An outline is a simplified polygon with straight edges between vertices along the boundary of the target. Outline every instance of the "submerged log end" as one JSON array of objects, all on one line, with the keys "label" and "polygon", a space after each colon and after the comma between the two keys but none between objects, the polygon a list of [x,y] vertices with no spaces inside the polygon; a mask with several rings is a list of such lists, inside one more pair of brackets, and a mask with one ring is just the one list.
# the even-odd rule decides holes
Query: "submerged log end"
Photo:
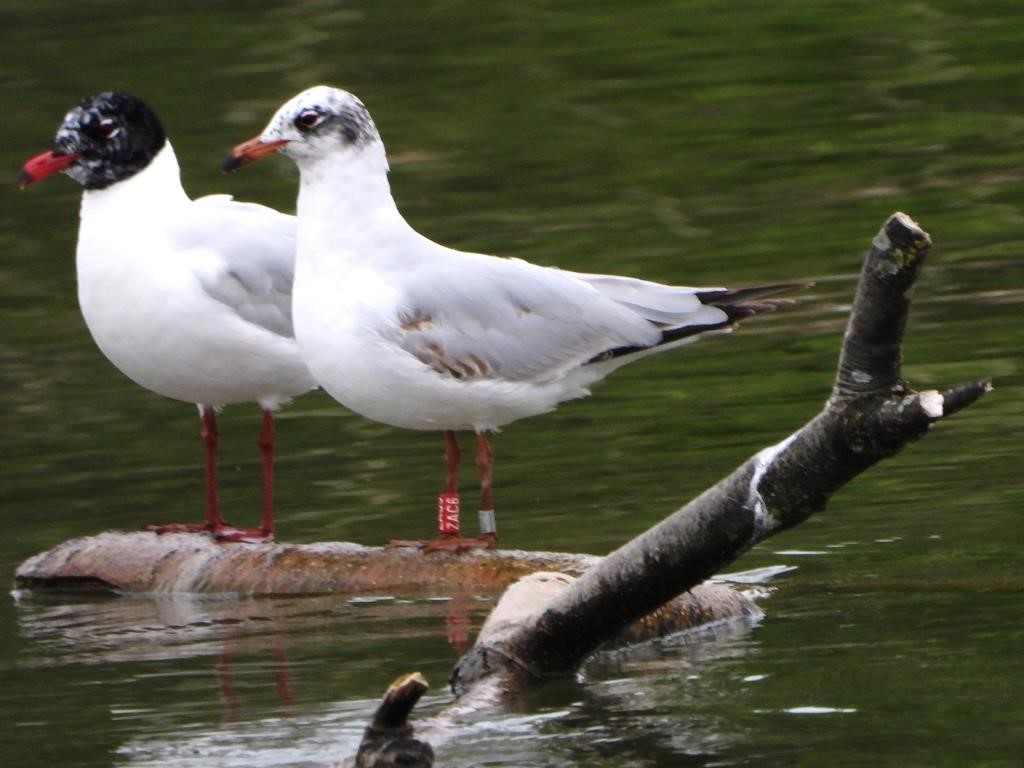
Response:
[{"label": "submerged log end", "polygon": [[414,730],[408,719],[410,713],[428,687],[427,680],[418,672],[413,672],[399,677],[389,686],[371,722],[365,730],[355,761],[356,768],[383,768],[393,766],[402,766],[406,768],[430,768],[435,760],[432,747],[426,742],[413,738]]},{"label": "submerged log end", "polygon": [[[761,618],[762,612],[748,595],[721,584],[703,583],[665,603],[628,626],[607,644],[610,648],[649,640],[727,619],[744,618],[755,620]],[[500,643],[518,631],[523,624],[536,622],[544,612],[552,599],[576,582],[576,578],[569,574],[552,572],[534,572],[519,579],[507,588],[481,628],[477,642],[493,645]]]},{"label": "submerged log end", "polygon": [[[506,687],[513,688],[523,682],[566,673],[564,669],[544,670],[534,660],[521,654],[517,634],[526,626],[535,626],[548,608],[550,602],[575,583],[577,578],[564,573],[536,572],[519,579],[506,590],[484,624],[472,649],[459,660],[449,682],[454,693],[463,694],[483,678],[499,676]],[[757,621],[764,615],[751,597],[722,584],[703,583],[665,603],[626,627],[602,646],[607,649],[645,642],[727,620]]]},{"label": "submerged log end", "polygon": [[430,686],[420,672],[413,672],[401,676],[390,684],[374,716],[371,727],[382,730],[393,730],[406,727],[408,717],[415,705]]},{"label": "submerged log end", "polygon": [[745,593],[721,584],[705,582],[678,596],[630,625],[618,635],[611,644],[615,646],[638,643],[696,628],[736,619],[741,619],[752,622],[760,620],[764,614],[752,598]]}]

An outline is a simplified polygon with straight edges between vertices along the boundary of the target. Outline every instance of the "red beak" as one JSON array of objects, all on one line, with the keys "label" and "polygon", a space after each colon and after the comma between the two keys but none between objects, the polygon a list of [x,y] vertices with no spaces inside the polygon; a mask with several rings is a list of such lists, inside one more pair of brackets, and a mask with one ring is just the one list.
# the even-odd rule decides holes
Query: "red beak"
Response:
[{"label": "red beak", "polygon": [[258,136],[234,147],[222,166],[222,171],[229,172],[249,163],[275,153],[288,143],[288,140],[280,140],[269,142],[263,142]]},{"label": "red beak", "polygon": [[80,158],[80,153],[59,154],[49,151],[36,156],[25,163],[18,176],[19,187],[23,188],[31,183],[43,180],[47,177],[66,169]]}]

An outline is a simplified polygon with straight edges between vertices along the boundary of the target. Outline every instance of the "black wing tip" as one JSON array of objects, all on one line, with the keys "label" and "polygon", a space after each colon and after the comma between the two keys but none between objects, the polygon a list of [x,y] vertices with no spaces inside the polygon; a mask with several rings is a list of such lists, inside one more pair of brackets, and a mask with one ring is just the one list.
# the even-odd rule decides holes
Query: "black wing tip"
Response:
[{"label": "black wing tip", "polygon": [[[696,296],[703,304],[716,307],[725,313],[726,319],[720,322],[695,325],[686,325],[662,328],[661,339],[652,346],[659,347],[677,341],[706,333],[728,331],[740,321],[758,315],[773,312],[779,307],[795,303],[795,298],[769,298],[806,289],[814,285],[812,280],[759,286],[737,289],[722,289],[697,292]],[[588,360],[585,364],[593,364],[641,352],[652,347],[637,345],[627,345],[606,350]]]},{"label": "black wing tip", "polygon": [[725,289],[700,292],[696,294],[698,298],[703,304],[715,307],[725,312],[731,323],[758,315],[773,312],[780,307],[796,303],[796,298],[773,298],[809,288],[815,284],[812,280],[796,282],[774,284],[735,289]]},{"label": "black wing tip", "polygon": [[727,330],[733,326],[736,321],[731,317],[718,323],[679,326],[663,329],[660,340],[651,346],[637,345],[629,345],[609,349],[589,359],[585,364],[597,363],[644,351],[655,347],[659,347],[673,342],[711,332]]},{"label": "black wing tip", "polygon": [[733,289],[721,289],[696,292],[697,298],[704,304],[719,306],[742,303],[792,293],[812,287],[815,283],[809,280],[796,282],[772,284]]}]

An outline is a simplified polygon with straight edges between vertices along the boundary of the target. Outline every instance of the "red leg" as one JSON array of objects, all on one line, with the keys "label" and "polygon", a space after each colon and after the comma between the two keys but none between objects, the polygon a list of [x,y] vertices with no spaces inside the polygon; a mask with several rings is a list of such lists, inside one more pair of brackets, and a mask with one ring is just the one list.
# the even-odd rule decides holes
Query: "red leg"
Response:
[{"label": "red leg", "polygon": [[231,670],[232,653],[228,645],[229,641],[226,637],[222,642],[222,646],[218,661],[215,668],[219,691],[225,710],[225,721],[231,723],[239,721],[240,710],[239,699],[233,684],[233,676]]},{"label": "red leg", "polygon": [[477,432],[477,451],[475,463],[479,471],[481,492],[480,511],[493,511],[494,507],[493,500],[493,474],[494,456],[485,432]]},{"label": "red leg", "polygon": [[497,536],[493,497],[493,480],[494,456],[485,432],[476,433],[477,441],[477,451],[475,463],[479,471],[481,494],[479,510],[480,528],[480,539],[488,543],[484,545],[492,549],[497,543]]},{"label": "red leg", "polygon": [[144,528],[159,534],[182,532],[209,532],[219,541],[236,541],[255,542],[273,540],[272,504],[274,433],[271,412],[264,410],[263,428],[258,442],[263,456],[264,478],[264,499],[263,520],[260,529],[236,529],[229,525],[220,514],[218,492],[217,474],[219,435],[214,407],[202,405],[201,410],[202,427],[201,435],[205,448],[206,504],[206,521],[201,524],[178,524],[148,525]]},{"label": "red leg", "polygon": [[275,675],[278,695],[282,704],[289,709],[295,702],[291,682],[289,661],[283,639],[283,632],[274,619],[273,647],[272,652],[276,663],[275,665],[276,671]]},{"label": "red leg", "polygon": [[470,640],[471,621],[466,606],[466,596],[460,592],[456,592],[453,596],[445,615],[446,639],[461,655],[467,653],[471,645]]},{"label": "red leg", "polygon": [[[481,526],[481,535],[473,539],[463,538],[459,536],[441,536],[436,540],[425,544],[424,549],[429,552],[438,550],[455,551],[462,551],[474,549],[490,549],[496,547],[497,539],[493,509],[493,455],[485,433],[477,432],[477,445],[476,464],[480,472],[481,494],[480,516]],[[455,472],[457,477],[457,464],[454,470],[449,464],[449,488],[453,487],[452,473]],[[454,442],[454,435],[446,432],[446,441]]]},{"label": "red leg", "polygon": [[458,484],[461,459],[461,451],[458,444],[456,433],[450,430],[443,433],[445,441],[445,457],[447,472],[446,492],[454,495],[458,495]]},{"label": "red leg", "polygon": [[[461,541],[459,537],[459,509],[458,484],[461,458],[461,454],[456,433],[446,429],[443,433],[445,445],[446,482],[445,489],[438,497],[438,541],[456,542]],[[388,547],[410,547],[421,548],[428,547],[435,542],[414,540],[390,540]]]},{"label": "red leg", "polygon": [[230,528],[227,522],[220,516],[217,483],[218,440],[219,436],[215,412],[212,406],[200,405],[202,423],[201,436],[205,449],[206,509],[206,521],[201,524],[176,524],[148,525],[143,528],[161,534],[179,532],[211,532],[215,534],[219,531]]},{"label": "red leg", "polygon": [[207,526],[211,531],[228,525],[220,515],[217,482],[218,449],[219,437],[214,408],[204,405],[202,412],[202,430],[201,434],[206,450],[206,490]]},{"label": "red leg", "polygon": [[215,528],[214,535],[220,541],[236,541],[254,543],[265,541],[272,541],[274,537],[273,506],[274,456],[276,436],[271,410],[263,409],[262,429],[257,442],[260,449],[263,469],[263,509],[260,529],[237,529],[229,527],[225,530]]},{"label": "red leg", "polygon": [[263,409],[263,426],[258,442],[261,452],[264,476],[263,499],[263,515],[260,529],[271,538],[274,532],[273,517],[274,456],[276,436],[271,410]]},{"label": "red leg", "polygon": [[445,539],[460,538],[460,499],[458,493],[458,480],[461,458],[461,454],[455,433],[451,431],[445,431],[445,456],[447,471],[446,491],[438,496],[438,530],[439,538]]}]

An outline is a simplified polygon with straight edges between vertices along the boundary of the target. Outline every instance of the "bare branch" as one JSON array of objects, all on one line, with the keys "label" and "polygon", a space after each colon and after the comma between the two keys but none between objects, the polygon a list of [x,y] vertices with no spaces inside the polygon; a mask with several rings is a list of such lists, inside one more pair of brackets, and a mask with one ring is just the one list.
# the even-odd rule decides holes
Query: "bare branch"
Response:
[{"label": "bare branch", "polygon": [[910,301],[909,294],[931,245],[930,237],[905,214],[896,213],[889,219],[875,238],[864,262],[841,352],[833,398],[854,397],[869,394],[889,393],[896,385],[900,376],[900,349]]},{"label": "bare branch", "polygon": [[540,607],[510,635],[482,636],[456,667],[451,680],[455,691],[465,691],[482,679],[498,673],[523,681],[573,673],[586,657],[630,623],[720,570],[763,538],[797,524],[824,508],[833,493],[861,472],[924,435],[933,423],[973,402],[989,389],[982,380],[946,391],[915,393],[901,377],[901,346],[911,290],[930,247],[928,235],[905,214],[892,215],[873,242],[865,260],[842,347],[835,385],[823,411],[796,433],[757,454],[701,496],[616,551]]}]

